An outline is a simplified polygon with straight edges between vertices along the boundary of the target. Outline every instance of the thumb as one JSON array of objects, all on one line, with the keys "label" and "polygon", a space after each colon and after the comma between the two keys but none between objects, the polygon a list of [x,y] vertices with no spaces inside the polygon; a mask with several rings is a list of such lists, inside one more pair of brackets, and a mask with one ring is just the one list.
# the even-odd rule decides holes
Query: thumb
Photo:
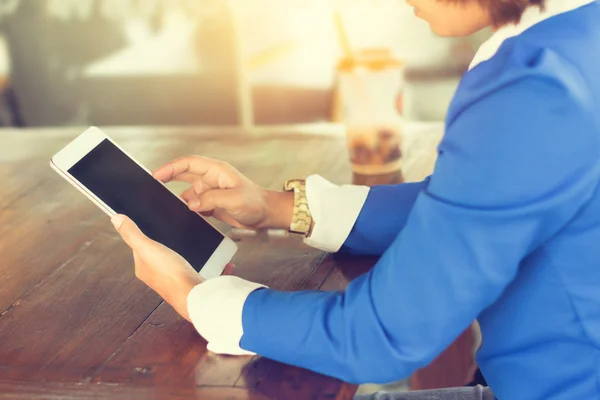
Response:
[{"label": "thumb", "polygon": [[120,235],[127,245],[135,251],[143,252],[143,251],[152,241],[145,235],[142,232],[132,220],[123,215],[116,215],[111,218],[111,221]]},{"label": "thumb", "polygon": [[228,263],[225,267],[223,272],[222,275],[234,275],[236,268],[236,267],[234,264],[230,263]]},{"label": "thumb", "polygon": [[241,189],[214,189],[212,190],[208,190],[198,196],[197,198],[190,201],[189,206],[191,210],[198,212],[208,212],[217,209],[223,209],[230,210],[240,205],[242,196]]}]

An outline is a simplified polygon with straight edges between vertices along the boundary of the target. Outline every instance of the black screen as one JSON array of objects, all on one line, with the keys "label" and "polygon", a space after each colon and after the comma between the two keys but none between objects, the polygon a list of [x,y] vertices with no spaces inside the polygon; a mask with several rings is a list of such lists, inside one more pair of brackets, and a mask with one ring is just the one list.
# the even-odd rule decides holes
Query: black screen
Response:
[{"label": "black screen", "polygon": [[194,212],[190,211],[185,204],[108,140],[104,140],[71,168],[68,172],[116,212],[130,217],[148,237],[165,245],[184,257],[197,271],[201,269],[224,238],[221,234]]}]

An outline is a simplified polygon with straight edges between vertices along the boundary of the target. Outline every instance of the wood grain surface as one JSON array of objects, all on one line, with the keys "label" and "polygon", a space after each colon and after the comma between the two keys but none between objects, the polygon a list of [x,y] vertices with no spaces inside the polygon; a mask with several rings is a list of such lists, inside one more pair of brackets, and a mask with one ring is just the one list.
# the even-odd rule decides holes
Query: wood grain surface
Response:
[{"label": "wood grain surface", "polygon": [[[134,277],[131,253],[117,236],[105,215],[52,171],[48,165],[49,158],[83,129],[39,129],[35,130],[0,130],[0,398],[39,399],[125,398],[130,399],[351,399],[356,387],[334,379],[258,357],[223,357],[206,352],[206,342],[162,300]],[[318,173],[339,184],[352,182],[344,137],[338,131],[287,127],[248,132],[225,128],[144,128],[108,129],[107,133],[147,167],[155,168],[175,157],[187,154],[200,154],[229,161],[257,184],[278,189],[285,179]],[[219,224],[239,245],[240,249],[235,258],[238,276],[284,290],[318,289],[342,290],[349,281],[372,267],[376,259],[328,255],[304,245],[301,240],[274,231],[251,235],[234,232]],[[405,178],[409,180],[422,179],[432,168],[438,134],[425,133],[407,139]],[[421,386],[449,386],[461,372],[450,374],[452,382],[445,378],[443,366],[461,356],[454,353],[449,361],[438,361],[435,377],[415,381]],[[185,187],[174,185],[172,189],[178,193]]]}]

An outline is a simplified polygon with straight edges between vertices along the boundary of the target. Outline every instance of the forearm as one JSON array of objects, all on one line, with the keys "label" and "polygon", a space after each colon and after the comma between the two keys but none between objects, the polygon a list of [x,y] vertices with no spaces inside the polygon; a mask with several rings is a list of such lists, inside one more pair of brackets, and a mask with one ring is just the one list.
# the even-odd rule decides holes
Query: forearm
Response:
[{"label": "forearm", "polygon": [[[395,238],[404,226],[411,210],[418,195],[426,185],[427,181],[394,185],[378,186],[371,188],[349,185],[337,186],[316,175],[307,178],[307,195],[310,209],[313,214],[313,227],[311,236],[305,240],[308,245],[332,252],[340,250],[361,254],[382,254]],[[281,192],[265,190],[264,196],[267,207],[267,218],[261,228],[288,229],[293,215],[294,195],[290,192]]]},{"label": "forearm", "polygon": [[[471,323],[481,309],[485,308],[512,278],[522,251],[520,247],[496,257],[490,257],[493,247],[479,241],[478,234],[479,222],[463,215],[462,211],[436,204],[434,200],[422,201],[420,207],[413,211],[408,225],[385,253],[373,270],[353,281],[344,293],[326,293],[312,292],[286,293],[269,290],[256,291],[250,294],[244,305],[241,347],[276,360],[309,369],[355,383],[374,382],[387,382],[408,376],[416,369],[425,365]],[[507,233],[499,229],[496,235],[489,231],[489,244],[495,243]],[[459,217],[465,221],[464,225],[456,222]],[[476,260],[474,264],[464,261],[468,259]],[[519,231],[516,225],[511,234]],[[478,246],[470,246],[478,241]]]},{"label": "forearm", "polygon": [[429,178],[424,181],[415,183],[407,183],[396,185],[376,186],[371,189],[359,215],[341,250],[356,254],[362,254],[381,255],[391,244],[406,224],[409,216],[418,196],[426,186]]},{"label": "forearm", "polygon": [[[369,188],[364,186],[345,185],[339,186],[333,184],[318,175],[312,175],[306,179],[306,194],[310,211],[312,215],[312,227],[309,237],[304,241],[309,245],[330,252],[337,252],[346,239],[352,228],[369,192]],[[263,229],[289,229],[291,224],[294,210],[294,192],[280,192],[265,189],[262,193],[266,210],[266,216],[263,222],[257,227]]]},{"label": "forearm", "polygon": [[404,228],[371,271],[351,282],[346,291],[333,293],[311,292],[288,293],[266,290],[251,293],[244,304],[241,347],[276,360],[312,370],[354,383],[382,383],[405,377],[429,362],[457,337],[480,313],[496,300],[516,275],[522,259],[559,229],[588,194],[587,188],[570,197],[562,208],[560,217],[550,210],[554,197],[541,203],[487,210],[481,208],[453,204],[426,194],[420,196]]}]

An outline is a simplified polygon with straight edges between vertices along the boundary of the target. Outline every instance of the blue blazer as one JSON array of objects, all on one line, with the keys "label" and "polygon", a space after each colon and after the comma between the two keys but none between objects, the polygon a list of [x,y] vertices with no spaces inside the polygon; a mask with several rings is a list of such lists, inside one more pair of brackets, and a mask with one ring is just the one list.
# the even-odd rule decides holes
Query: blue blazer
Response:
[{"label": "blue blazer", "polygon": [[484,335],[477,362],[492,389],[499,399],[600,399],[600,131],[600,3],[595,3],[548,19],[504,43],[495,56],[468,72],[462,81],[448,113],[445,132],[434,173],[423,182],[373,188],[343,250],[359,254],[382,254],[376,268],[352,282],[345,292],[312,292],[284,293],[266,289],[252,292],[244,305],[242,347],[268,357],[353,382],[387,382],[410,375],[415,369],[425,366],[477,318]]}]

